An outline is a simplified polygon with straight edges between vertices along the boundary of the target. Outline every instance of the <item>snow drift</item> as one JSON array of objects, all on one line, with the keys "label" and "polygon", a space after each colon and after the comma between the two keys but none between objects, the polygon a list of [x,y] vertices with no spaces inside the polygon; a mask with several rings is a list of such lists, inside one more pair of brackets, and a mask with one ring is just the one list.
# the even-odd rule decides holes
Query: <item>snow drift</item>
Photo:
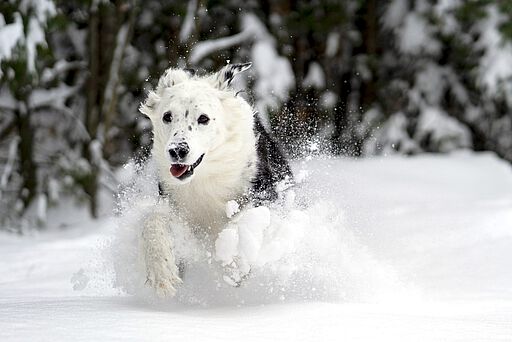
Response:
[{"label": "snow drift", "polygon": [[[174,300],[158,301],[143,286],[143,274],[137,270],[137,221],[156,198],[156,188],[150,186],[154,180],[149,172],[136,178],[139,183],[128,187],[119,208],[123,215],[92,222],[69,207],[49,212],[48,221],[58,225],[65,220],[73,229],[62,230],[57,226],[44,233],[21,237],[0,234],[0,341],[49,340],[57,341],[84,340],[166,341],[170,339],[206,341],[321,341],[359,340],[364,341],[509,341],[512,335],[512,174],[510,165],[491,154],[458,153],[442,156],[427,155],[411,158],[391,157],[360,160],[319,158],[295,162],[295,175],[309,174],[300,185],[294,188],[295,198],[283,202],[281,206],[242,211],[240,219],[227,228],[224,253],[216,253],[215,241],[204,247],[196,237],[176,232],[176,250],[183,255],[190,253],[184,285]],[[241,287],[235,289],[223,279],[222,262],[239,256],[242,252],[254,268]],[[256,233],[244,237],[245,218],[258,226]],[[127,210],[131,205],[140,210]]]}]

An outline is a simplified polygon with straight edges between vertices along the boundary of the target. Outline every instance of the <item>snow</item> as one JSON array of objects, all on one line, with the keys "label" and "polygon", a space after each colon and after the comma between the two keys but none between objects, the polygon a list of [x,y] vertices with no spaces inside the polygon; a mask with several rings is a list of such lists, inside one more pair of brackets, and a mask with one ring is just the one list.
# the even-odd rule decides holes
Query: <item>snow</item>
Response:
[{"label": "snow", "polygon": [[[46,42],[45,38],[44,29],[49,18],[56,15],[56,9],[54,3],[50,0],[23,0],[19,5],[20,12],[14,13],[14,22],[7,25],[5,23],[5,18],[0,13],[0,62],[4,59],[10,59],[13,51],[17,44],[22,44],[26,50],[27,67],[30,73],[35,73],[35,63],[37,56],[37,46],[46,46]],[[25,37],[24,26],[22,15],[29,15],[27,33]],[[0,76],[2,75],[0,70]]]},{"label": "snow", "polygon": [[325,87],[325,75],[322,68],[320,64],[316,62],[313,62],[309,64],[309,69],[307,74],[303,81],[303,86],[306,87],[314,87],[318,89]]},{"label": "snow", "polygon": [[[20,14],[15,12],[14,17],[14,22],[5,26],[4,16],[0,14],[2,20],[0,20],[0,62],[4,59],[10,59],[11,57],[12,51],[19,42],[24,40],[23,26],[23,22]],[[1,77],[1,70],[0,75]]]},{"label": "snow", "polygon": [[366,155],[393,154],[399,151],[403,153],[414,153],[419,151],[419,147],[416,141],[413,140],[408,133],[407,128],[407,123],[408,121],[406,115],[402,112],[398,112],[391,115],[389,119],[380,127],[377,128],[373,134],[373,138],[365,142],[364,148],[364,152]]},{"label": "snow", "polygon": [[116,38],[116,43],[110,67],[109,76],[104,89],[103,112],[110,116],[113,109],[111,108],[115,94],[119,85],[119,78],[120,70],[129,36],[129,32],[130,28],[129,24],[123,24],[119,29]]},{"label": "snow", "polygon": [[258,108],[265,113],[264,106],[275,107],[279,104],[277,100],[284,101],[289,97],[289,93],[295,83],[295,79],[291,65],[286,58],[278,55],[276,49],[274,40],[261,40],[254,44],[251,53],[251,60],[253,61],[255,70],[257,75],[254,90],[258,99]]},{"label": "snow", "polygon": [[264,24],[255,16],[250,16],[250,20],[245,20],[244,27],[248,30],[254,30],[256,38],[251,50],[251,59],[253,63],[255,72],[255,83],[253,88],[256,99],[256,107],[264,120],[265,125],[268,120],[268,108],[276,109],[280,103],[284,103],[289,97],[290,92],[295,85],[295,77],[292,66],[288,58],[279,55],[276,40],[267,30]]},{"label": "snow", "polygon": [[340,34],[337,32],[330,32],[327,38],[325,53],[327,57],[334,57],[339,50]]},{"label": "snow", "polygon": [[392,0],[388,6],[383,16],[382,23],[385,28],[391,29],[396,28],[400,26],[409,8],[407,0]]},{"label": "snow", "polygon": [[424,18],[415,12],[412,12],[406,15],[400,35],[399,46],[401,51],[405,53],[411,53],[411,54],[423,52],[434,54],[440,53],[441,45],[432,36],[432,31]]},{"label": "snow", "polygon": [[243,31],[239,33],[229,37],[225,37],[213,40],[206,41],[200,42],[195,44],[191,51],[189,59],[191,63],[196,64],[204,58],[209,55],[216,51],[225,50],[233,46],[239,45],[250,38],[251,34],[249,33],[251,32]]},{"label": "snow", "polygon": [[31,17],[29,22],[28,31],[26,42],[27,58],[27,64],[28,70],[33,74],[36,70],[35,63],[37,55],[37,51],[36,50],[37,46],[46,46],[45,34],[40,22],[35,18]]},{"label": "snow", "polygon": [[[338,341],[342,340],[375,341],[509,341],[512,337],[512,210],[512,171],[510,165],[489,153],[460,152],[442,156],[429,155],[407,158],[396,156],[357,160],[316,157],[294,162],[295,173],[301,175],[302,182],[293,189],[295,200],[259,208],[244,209],[236,214],[217,240],[217,246],[201,245],[192,237],[176,231],[175,247],[179,254],[189,258],[184,281],[175,300],[158,300],[147,291],[130,295],[119,289],[119,283],[128,280],[128,272],[135,280],[139,270],[132,267],[130,254],[137,254],[137,212],[129,211],[118,217],[106,217],[92,222],[70,206],[49,211],[49,231],[23,236],[0,234],[0,341],[48,340],[57,341],[123,340],[132,341],[188,340],[201,341]],[[133,207],[146,208],[153,206],[157,191],[148,187],[156,185],[149,170],[136,179],[147,193],[125,191]],[[252,268],[239,287],[228,284],[221,263],[230,260],[243,260]],[[58,228],[63,218],[68,219],[69,229]]]},{"label": "snow", "polygon": [[[241,16],[241,31],[231,36],[198,42],[192,47],[189,59],[192,64],[196,64],[209,55],[217,51],[225,50],[234,46],[246,44],[252,44],[250,59],[253,63],[255,78],[254,92],[256,99],[256,106],[262,117],[266,122],[268,108],[277,108],[279,104],[287,100],[290,92],[295,85],[295,78],[291,64],[287,58],[279,55],[276,42],[265,26],[255,14],[248,13]],[[322,80],[317,72],[314,76],[315,85]]]},{"label": "snow", "polygon": [[1,174],[0,181],[0,200],[2,197],[2,192],[6,189],[8,181],[12,173],[18,147],[20,141],[20,137],[14,137],[9,144],[9,147],[7,155],[7,160]]},{"label": "snow", "polygon": [[192,47],[189,60],[192,64],[196,64],[204,58],[216,51],[224,50],[237,45],[256,40],[261,39],[263,35],[268,35],[264,26],[259,20],[256,15],[251,13],[245,14],[241,17],[241,23],[242,31],[232,36],[198,42]]},{"label": "snow", "polygon": [[330,109],[334,108],[335,105],[338,100],[338,96],[332,91],[327,90],[323,92],[319,100],[319,103],[323,109]]},{"label": "snow", "polygon": [[[372,132],[373,136],[369,140],[365,141],[364,150],[366,154],[386,154],[399,152],[408,153],[416,153],[423,151],[449,152],[459,149],[472,148],[471,132],[467,126],[453,117],[454,113],[449,113],[444,110],[441,105],[447,89],[459,103],[468,103],[469,95],[461,84],[455,71],[450,66],[441,66],[426,61],[416,75],[413,87],[408,90],[409,107],[406,112],[398,112],[393,114]],[[364,127],[373,128],[378,121],[382,120],[380,112],[373,114],[369,110],[364,116],[371,120]],[[468,110],[465,115],[473,114]]]},{"label": "snow", "polygon": [[190,0],[187,6],[187,12],[181,28],[179,36],[180,38],[180,42],[183,43],[187,41],[190,37],[193,31],[194,27],[195,14],[197,6],[197,0]]},{"label": "snow", "polygon": [[45,223],[47,218],[46,215],[48,204],[48,200],[46,195],[44,194],[38,194],[35,202],[36,208],[36,214],[37,220],[40,224],[44,224]]},{"label": "snow", "polygon": [[226,217],[231,218],[232,216],[240,211],[240,207],[237,201],[231,200],[226,203]]},{"label": "snow", "polygon": [[480,34],[480,38],[477,42],[477,47],[484,49],[484,55],[481,59],[478,71],[479,76],[478,78],[479,84],[487,90],[488,94],[495,94],[498,90],[501,83],[506,88],[508,104],[512,103],[512,86],[510,82],[512,75],[512,67],[510,60],[512,57],[512,44],[504,39],[499,31],[499,26],[507,19],[500,15],[495,5],[489,7],[487,17],[480,24],[478,30]]},{"label": "snow", "polygon": [[416,75],[415,86],[412,91],[417,93],[410,96],[418,102],[423,100],[430,105],[435,105],[441,103],[443,96],[448,85],[445,79],[447,72],[447,67],[443,67],[433,63],[425,63],[421,71]]},{"label": "snow", "polygon": [[30,108],[36,108],[46,106],[51,106],[55,108],[66,108],[65,103],[66,100],[81,88],[78,86],[69,86],[65,84],[59,84],[59,86],[48,89],[36,89],[31,92],[29,99],[29,104]]},{"label": "snow", "polygon": [[417,128],[414,139],[420,141],[429,135],[432,142],[440,152],[449,152],[459,148],[472,148],[471,134],[468,128],[439,108],[431,107],[423,108],[418,119]]},{"label": "snow", "polygon": [[216,260],[222,261],[223,265],[227,265],[231,263],[238,252],[239,237],[237,229],[232,228],[226,228],[220,232],[215,242]]},{"label": "snow", "polygon": [[76,68],[82,68],[87,65],[83,62],[79,61],[69,62],[65,60],[57,60],[52,68],[46,68],[42,71],[41,76],[41,81],[44,83],[48,83],[56,79],[60,75],[71,69]]},{"label": "snow", "polygon": [[[382,24],[384,28],[394,31],[398,38],[397,45],[401,52],[408,54],[418,54],[424,52],[430,54],[439,54],[441,47],[440,43],[433,37],[435,32],[425,19],[425,17],[429,9],[423,2],[417,2],[413,11],[409,7],[407,0],[393,0],[388,6],[382,18]],[[449,6],[443,3],[444,7],[440,5],[440,11]]]},{"label": "snow", "polygon": [[55,16],[57,12],[54,2],[51,0],[22,0],[19,7],[23,13],[28,13],[31,9],[34,10],[34,15],[37,20],[42,23],[46,23],[50,17]]},{"label": "snow", "polygon": [[442,23],[442,25],[439,25],[442,32],[447,35],[455,34],[460,31],[460,27],[455,17],[455,14],[458,8],[460,8],[463,3],[461,0],[442,0],[433,6],[433,10],[436,16]]}]

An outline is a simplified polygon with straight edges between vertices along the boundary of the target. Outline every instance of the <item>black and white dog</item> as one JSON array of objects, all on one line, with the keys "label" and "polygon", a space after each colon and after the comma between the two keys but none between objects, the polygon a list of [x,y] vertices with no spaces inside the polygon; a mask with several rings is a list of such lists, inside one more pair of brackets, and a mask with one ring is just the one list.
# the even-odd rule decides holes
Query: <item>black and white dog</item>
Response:
[{"label": "black and white dog", "polygon": [[154,288],[159,296],[172,296],[181,282],[172,249],[169,231],[172,227],[173,214],[184,217],[189,224],[214,237],[227,222],[226,205],[227,201],[250,202],[256,205],[277,198],[276,185],[281,182],[292,182],[292,174],[289,165],[277,144],[266,130],[251,106],[230,87],[235,75],[250,68],[251,63],[229,64],[216,73],[205,76],[197,76],[189,69],[168,69],[159,80],[157,87],[148,94],[147,98],[140,108],[141,112],[149,117],[152,123],[154,136],[152,155],[157,165],[160,182],[160,193],[169,199],[172,209],[172,216],[169,206],[156,208],[145,220],[142,235],[142,251],[147,273],[147,283]]}]

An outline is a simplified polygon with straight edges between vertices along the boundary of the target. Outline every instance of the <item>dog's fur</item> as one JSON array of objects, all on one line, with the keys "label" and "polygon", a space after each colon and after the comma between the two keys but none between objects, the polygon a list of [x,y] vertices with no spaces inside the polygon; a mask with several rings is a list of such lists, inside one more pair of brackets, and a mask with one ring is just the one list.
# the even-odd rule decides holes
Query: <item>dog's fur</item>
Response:
[{"label": "dog's fur", "polygon": [[[256,206],[263,201],[274,200],[277,196],[276,184],[282,181],[292,181],[292,174],[287,162],[278,146],[265,129],[252,107],[229,86],[235,75],[249,68],[251,63],[240,64],[229,64],[216,73],[204,76],[197,76],[189,70],[169,68],[161,77],[155,90],[150,92],[140,108],[141,112],[149,117],[152,123],[154,137],[152,155],[158,167],[161,195],[167,197],[176,212],[193,226],[214,236],[227,221],[225,211],[226,203],[231,200],[242,202],[252,201]],[[147,273],[147,283],[154,288],[159,296],[174,295],[176,287],[181,281],[174,261],[168,229],[172,229],[172,219],[165,207],[156,209],[145,221],[142,236],[142,245]],[[178,147],[187,146],[187,154],[176,159]],[[171,173],[172,168],[176,170],[193,170],[178,177]]]}]

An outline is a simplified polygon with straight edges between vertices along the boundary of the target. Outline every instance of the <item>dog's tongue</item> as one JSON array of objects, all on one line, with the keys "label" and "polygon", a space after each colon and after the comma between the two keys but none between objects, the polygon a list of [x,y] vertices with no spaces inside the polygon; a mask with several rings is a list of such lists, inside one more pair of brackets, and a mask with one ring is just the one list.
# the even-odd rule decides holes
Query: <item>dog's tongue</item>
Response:
[{"label": "dog's tongue", "polygon": [[175,177],[178,178],[184,174],[187,171],[188,167],[187,165],[173,164],[170,169],[171,174]]}]

